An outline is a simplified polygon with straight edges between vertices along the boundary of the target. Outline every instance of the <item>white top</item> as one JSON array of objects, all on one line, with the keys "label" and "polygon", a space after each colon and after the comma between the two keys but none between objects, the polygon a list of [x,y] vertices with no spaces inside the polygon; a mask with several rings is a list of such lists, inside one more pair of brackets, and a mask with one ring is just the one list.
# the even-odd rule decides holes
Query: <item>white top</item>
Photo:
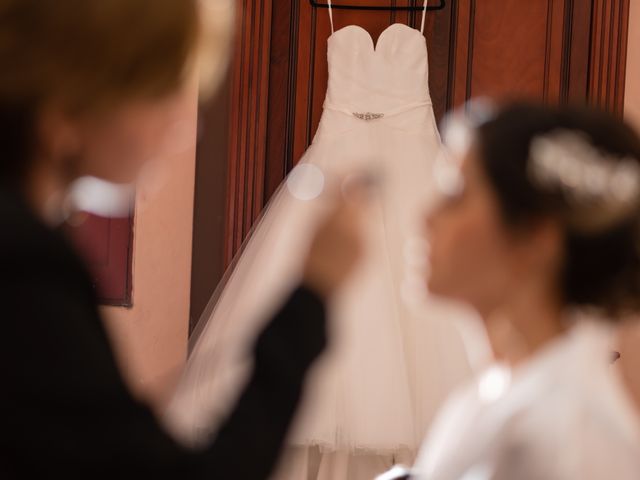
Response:
[{"label": "white top", "polygon": [[427,480],[527,480],[604,479],[627,480],[640,478],[640,432],[638,418],[613,367],[609,366],[611,338],[609,329],[593,323],[580,323],[565,336],[551,343],[526,364],[512,370],[502,365],[494,365],[450,399],[437,417],[416,464],[416,478]]}]

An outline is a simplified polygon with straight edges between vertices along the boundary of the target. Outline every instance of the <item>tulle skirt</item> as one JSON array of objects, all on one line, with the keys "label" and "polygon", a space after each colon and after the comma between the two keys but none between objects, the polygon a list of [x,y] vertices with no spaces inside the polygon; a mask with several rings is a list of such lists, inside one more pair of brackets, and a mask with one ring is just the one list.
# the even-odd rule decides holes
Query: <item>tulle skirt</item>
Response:
[{"label": "tulle skirt", "polygon": [[195,444],[208,437],[233,404],[251,368],[247,353],[252,340],[300,279],[302,266],[313,232],[328,207],[326,190],[338,188],[346,176],[365,172],[378,179],[366,221],[366,258],[329,306],[331,347],[310,374],[304,400],[289,440],[290,447],[312,447],[323,453],[350,452],[366,455],[382,455],[416,451],[435,412],[448,393],[471,372],[460,329],[476,321],[468,310],[428,296],[424,282],[425,243],[422,235],[424,216],[436,199],[432,167],[440,152],[440,143],[431,107],[422,107],[397,116],[368,122],[326,109],[316,137],[297,168],[272,199],[206,311],[196,331],[192,352],[184,376],[166,417],[169,428],[188,443]]}]

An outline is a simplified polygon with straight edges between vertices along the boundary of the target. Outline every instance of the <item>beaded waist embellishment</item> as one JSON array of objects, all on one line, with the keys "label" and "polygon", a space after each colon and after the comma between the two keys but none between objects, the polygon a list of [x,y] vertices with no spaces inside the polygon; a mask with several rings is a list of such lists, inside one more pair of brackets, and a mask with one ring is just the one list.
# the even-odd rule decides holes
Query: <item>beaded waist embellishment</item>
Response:
[{"label": "beaded waist embellishment", "polygon": [[432,105],[430,100],[429,100],[401,105],[395,108],[392,108],[384,112],[354,111],[353,107],[345,106],[339,106],[326,101],[325,100],[324,109],[331,110],[343,113],[363,121],[372,121],[401,114],[413,110],[425,107],[428,107]]},{"label": "beaded waist embellishment", "polygon": [[379,119],[384,117],[384,113],[379,113],[365,112],[367,113],[352,112],[352,115],[357,118],[361,120],[369,121]]}]

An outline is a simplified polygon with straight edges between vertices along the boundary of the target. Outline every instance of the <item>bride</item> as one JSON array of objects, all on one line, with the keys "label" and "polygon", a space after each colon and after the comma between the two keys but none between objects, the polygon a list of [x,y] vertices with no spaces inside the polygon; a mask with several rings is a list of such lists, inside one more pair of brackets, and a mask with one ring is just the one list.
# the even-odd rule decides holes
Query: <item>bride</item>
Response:
[{"label": "bride", "polygon": [[426,224],[431,244],[429,286],[434,293],[466,302],[480,313],[494,353],[494,363],[446,402],[424,444],[415,468],[415,478],[428,480],[481,479],[637,479],[640,471],[640,425],[635,408],[617,372],[610,365],[613,329],[618,320],[640,310],[640,138],[625,124],[600,112],[520,105],[509,107],[496,113],[471,108],[467,121],[455,116],[448,129],[453,161],[440,166],[443,197],[439,207],[429,215]]}]

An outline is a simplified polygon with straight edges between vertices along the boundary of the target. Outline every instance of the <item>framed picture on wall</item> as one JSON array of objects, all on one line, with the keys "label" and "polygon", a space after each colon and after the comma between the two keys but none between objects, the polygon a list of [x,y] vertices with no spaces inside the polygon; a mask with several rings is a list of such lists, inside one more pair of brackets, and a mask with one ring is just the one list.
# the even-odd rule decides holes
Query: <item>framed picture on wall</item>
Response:
[{"label": "framed picture on wall", "polygon": [[86,213],[78,213],[68,225],[69,234],[78,251],[85,261],[92,278],[93,285],[100,303],[104,305],[131,307],[133,303],[132,294],[132,262],[133,240],[133,214],[123,218],[108,218]]}]

